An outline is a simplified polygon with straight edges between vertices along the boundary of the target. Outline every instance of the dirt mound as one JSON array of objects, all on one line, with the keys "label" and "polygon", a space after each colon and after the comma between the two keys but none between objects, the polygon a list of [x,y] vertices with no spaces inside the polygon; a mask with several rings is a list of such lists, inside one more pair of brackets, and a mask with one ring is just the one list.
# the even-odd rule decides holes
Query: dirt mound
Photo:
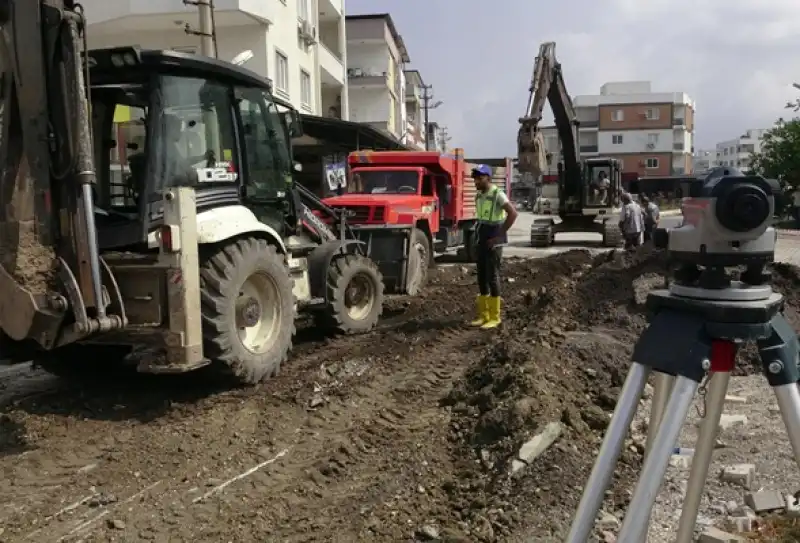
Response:
[{"label": "dirt mound", "polygon": [[[514,510],[538,536],[561,537],[580,496],[580,487],[588,476],[595,453],[629,367],[632,343],[646,324],[642,293],[663,282],[656,274],[665,267],[664,255],[644,248],[634,254],[612,253],[593,258],[581,250],[547,259],[529,273],[540,279],[538,291],[511,294],[503,332],[443,401],[451,408],[454,420],[451,438],[456,455],[461,458],[456,487],[450,492],[453,504],[472,528],[472,535],[486,541],[502,540],[515,530]],[[553,422],[562,425],[559,441],[531,464],[519,470],[518,452],[521,446]],[[633,476],[640,457],[626,449],[617,475],[627,481]],[[614,506],[621,506],[628,498],[626,485],[617,485],[611,498]]]}]

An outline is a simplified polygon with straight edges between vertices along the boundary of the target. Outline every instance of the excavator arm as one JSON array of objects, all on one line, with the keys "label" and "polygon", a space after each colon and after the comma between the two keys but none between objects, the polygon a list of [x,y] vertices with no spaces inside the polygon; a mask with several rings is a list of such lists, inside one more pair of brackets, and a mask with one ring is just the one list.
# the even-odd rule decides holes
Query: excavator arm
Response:
[{"label": "excavator arm", "polygon": [[95,224],[92,189],[96,181],[90,118],[88,74],[84,36],[85,21],[80,6],[72,0],[0,0],[0,64],[2,71],[0,78],[0,155],[4,164],[0,173],[0,285],[0,327],[5,338],[17,341],[31,340],[40,347],[48,349],[96,331],[113,329],[125,325],[119,315],[107,315],[108,295],[104,295],[103,278],[109,274],[99,256]]},{"label": "excavator arm", "polygon": [[542,118],[545,103],[549,102],[554,115],[555,124],[562,148],[564,173],[567,179],[580,179],[579,149],[577,143],[577,135],[578,123],[571,99],[567,91],[560,64],[555,57],[555,42],[547,42],[542,44],[535,62],[530,87],[530,92],[525,115],[519,119],[518,146],[519,170],[524,173],[530,173],[537,179],[548,167],[549,162],[539,124]]}]

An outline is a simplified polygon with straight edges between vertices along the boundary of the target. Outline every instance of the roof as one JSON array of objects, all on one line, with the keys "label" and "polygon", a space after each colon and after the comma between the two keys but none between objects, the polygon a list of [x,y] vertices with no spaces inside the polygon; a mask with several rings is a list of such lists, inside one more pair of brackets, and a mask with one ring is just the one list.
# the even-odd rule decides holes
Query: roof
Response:
[{"label": "roof", "polygon": [[402,37],[397,30],[390,13],[379,13],[377,14],[370,14],[348,15],[345,16],[346,21],[371,20],[383,20],[387,26],[393,39],[395,42],[400,53],[401,59],[404,63],[410,63],[410,58]]},{"label": "roof", "polygon": [[146,72],[161,71],[172,73],[180,72],[180,75],[199,75],[208,76],[209,72],[219,79],[224,79],[236,84],[272,89],[271,81],[246,68],[213,58],[170,50],[153,50],[130,46],[116,48],[94,49],[89,51],[90,65],[93,73],[112,74],[114,78],[118,78],[121,71],[135,76],[138,68]]},{"label": "roof", "polygon": [[350,151],[354,149],[376,149],[405,150],[407,147],[381,131],[368,125],[334,118],[321,117],[302,113],[301,118],[304,135],[317,139],[324,140],[327,145],[339,147],[342,151]]}]

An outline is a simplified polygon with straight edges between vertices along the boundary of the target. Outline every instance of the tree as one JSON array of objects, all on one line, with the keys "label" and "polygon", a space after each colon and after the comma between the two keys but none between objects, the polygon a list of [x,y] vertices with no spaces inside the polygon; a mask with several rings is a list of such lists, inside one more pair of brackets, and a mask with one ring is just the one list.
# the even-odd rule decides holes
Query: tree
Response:
[{"label": "tree", "polygon": [[782,183],[786,183],[794,187],[800,185],[800,116],[789,120],[779,119],[773,128],[764,134],[760,152],[751,155],[751,166],[753,173],[778,180]]}]

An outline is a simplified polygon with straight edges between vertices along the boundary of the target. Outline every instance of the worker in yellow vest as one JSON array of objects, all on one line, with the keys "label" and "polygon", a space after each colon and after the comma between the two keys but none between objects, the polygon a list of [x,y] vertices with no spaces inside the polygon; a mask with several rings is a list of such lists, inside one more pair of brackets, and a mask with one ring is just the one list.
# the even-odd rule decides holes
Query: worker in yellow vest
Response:
[{"label": "worker in yellow vest", "polygon": [[507,244],[507,234],[517,218],[518,214],[505,193],[498,187],[492,183],[492,169],[487,165],[478,165],[471,172],[478,192],[476,197],[477,229],[477,272],[479,292],[477,299],[477,318],[469,324],[486,329],[495,328],[501,324],[500,271],[502,256],[502,247]]}]

